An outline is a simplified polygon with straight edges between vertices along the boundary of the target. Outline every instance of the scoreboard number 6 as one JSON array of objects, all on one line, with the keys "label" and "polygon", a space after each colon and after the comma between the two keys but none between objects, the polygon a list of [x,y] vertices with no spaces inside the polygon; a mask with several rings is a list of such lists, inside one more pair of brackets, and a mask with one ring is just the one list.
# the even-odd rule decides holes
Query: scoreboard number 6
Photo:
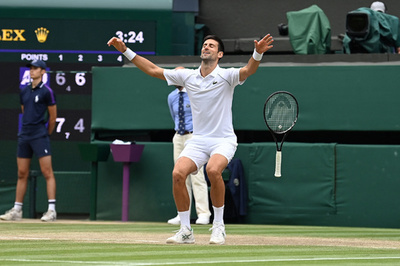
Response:
[{"label": "scoreboard number 6", "polygon": [[[86,80],[85,73],[76,73],[75,76],[75,81],[76,85],[80,86],[81,87],[85,85],[86,84]],[[55,79],[58,86],[62,86],[66,84],[67,80],[65,74],[66,73],[57,73]]]}]

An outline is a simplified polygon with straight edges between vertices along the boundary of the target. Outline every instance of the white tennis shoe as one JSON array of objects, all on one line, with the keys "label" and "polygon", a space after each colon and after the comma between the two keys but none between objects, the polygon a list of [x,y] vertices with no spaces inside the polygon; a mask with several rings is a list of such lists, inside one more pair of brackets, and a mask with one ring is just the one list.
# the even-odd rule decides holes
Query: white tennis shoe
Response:
[{"label": "white tennis shoe", "polygon": [[172,218],[167,221],[168,224],[176,225],[180,225],[180,218],[178,214],[176,217]]},{"label": "white tennis shoe", "polygon": [[221,245],[225,243],[225,239],[226,235],[225,231],[225,227],[223,223],[214,222],[212,228],[208,229],[211,231],[212,230],[211,238],[210,239],[209,243],[212,244],[217,244]]},{"label": "white tennis shoe", "polygon": [[11,221],[17,221],[22,219],[22,210],[19,210],[19,211],[13,208],[9,210],[4,214],[0,216],[1,221],[2,220]]},{"label": "white tennis shoe", "polygon": [[195,239],[193,233],[193,229],[190,229],[186,226],[181,226],[180,230],[173,236],[167,239],[166,243],[171,244],[191,244],[195,243]]},{"label": "white tennis shoe", "polygon": [[201,225],[206,225],[210,223],[210,219],[208,215],[200,214],[198,217],[198,218],[195,223]]},{"label": "white tennis shoe", "polygon": [[57,216],[56,212],[52,210],[49,210],[45,213],[44,213],[41,219],[41,221],[46,222],[48,222],[55,221]]}]

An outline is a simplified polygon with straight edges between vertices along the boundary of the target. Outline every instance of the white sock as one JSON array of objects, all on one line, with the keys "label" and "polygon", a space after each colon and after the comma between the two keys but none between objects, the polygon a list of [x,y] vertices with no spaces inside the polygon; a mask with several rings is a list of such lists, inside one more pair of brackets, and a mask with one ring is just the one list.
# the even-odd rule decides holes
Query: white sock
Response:
[{"label": "white sock", "polygon": [[225,223],[223,222],[224,206],[220,207],[214,207],[213,205],[214,215],[214,221],[212,222],[217,223],[215,222],[219,223],[223,223],[221,224]]},{"label": "white sock", "polygon": [[179,214],[181,226],[186,226],[190,229],[191,229],[190,222],[190,211],[179,212],[178,210],[178,216]]},{"label": "white sock", "polygon": [[50,210],[55,211],[55,207],[56,201],[55,199],[50,199],[52,200],[48,200],[48,210]]},{"label": "white sock", "polygon": [[23,203],[17,202],[15,202],[14,207],[15,210],[20,211],[22,210]]}]

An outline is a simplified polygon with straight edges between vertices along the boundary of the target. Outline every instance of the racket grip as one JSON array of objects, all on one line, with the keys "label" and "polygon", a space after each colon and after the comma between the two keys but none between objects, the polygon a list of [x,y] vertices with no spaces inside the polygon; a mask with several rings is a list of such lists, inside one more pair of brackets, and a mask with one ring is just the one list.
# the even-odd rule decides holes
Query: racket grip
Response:
[{"label": "racket grip", "polygon": [[281,177],[281,164],[282,156],[281,151],[277,151],[276,154],[276,158],[275,173],[275,177]]}]

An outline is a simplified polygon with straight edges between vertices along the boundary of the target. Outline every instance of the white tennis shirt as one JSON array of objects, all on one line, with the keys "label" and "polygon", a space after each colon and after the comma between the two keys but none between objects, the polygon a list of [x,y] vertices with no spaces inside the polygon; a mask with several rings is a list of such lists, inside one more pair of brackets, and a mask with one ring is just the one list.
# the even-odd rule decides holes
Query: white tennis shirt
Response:
[{"label": "white tennis shirt", "polygon": [[174,70],[164,69],[164,75],[167,81],[168,85],[178,85],[186,88],[191,104],[193,120],[193,135],[196,136],[223,138],[230,137],[235,137],[232,120],[232,106],[234,89],[237,85],[241,85],[245,82],[239,82],[239,68],[234,68],[224,69],[217,66],[214,71],[205,77],[202,77],[200,73],[200,67],[197,69],[180,69]]}]

